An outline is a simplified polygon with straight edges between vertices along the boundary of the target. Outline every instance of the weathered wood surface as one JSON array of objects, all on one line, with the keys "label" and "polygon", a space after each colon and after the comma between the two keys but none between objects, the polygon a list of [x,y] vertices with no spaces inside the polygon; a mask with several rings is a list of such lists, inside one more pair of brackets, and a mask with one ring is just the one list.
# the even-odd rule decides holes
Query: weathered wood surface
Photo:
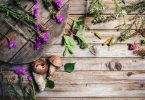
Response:
[{"label": "weathered wood surface", "polygon": [[[49,28],[48,33],[50,34],[50,38],[49,43],[43,45],[41,49],[37,50],[34,49],[34,43],[33,43],[29,40],[27,40],[23,37],[14,31],[10,28],[5,25],[6,23],[3,22],[3,19],[0,20],[2,20],[1,23],[3,25],[0,32],[4,34],[8,34],[7,36],[12,40],[10,36],[9,37],[9,33],[14,33],[19,36],[15,36],[14,38],[17,44],[16,48],[12,49],[9,49],[7,39],[2,39],[1,42],[2,42],[1,44],[2,46],[0,48],[1,49],[0,54],[0,60],[9,63],[13,63],[17,64],[22,63],[28,63],[37,59],[41,57],[46,47],[49,48],[58,38],[62,34],[65,27],[66,21],[68,14],[68,8],[69,8],[68,4],[68,0],[64,0],[63,2],[63,6],[59,12],[59,14],[63,15],[65,20],[64,23],[60,24],[57,24],[56,20],[50,19],[48,11],[45,9],[42,3],[42,1],[40,1],[38,5],[39,5],[40,9],[40,19],[36,22],[39,23],[44,24],[49,26]],[[18,24],[11,24],[15,26],[16,25],[23,31],[24,31],[25,35],[28,39],[32,38],[36,38],[34,36],[35,33],[29,30],[29,28],[24,25],[17,23]],[[27,3],[28,4],[26,8],[28,11],[32,11],[34,4],[32,2],[28,1],[24,1],[24,7]],[[2,14],[1,15],[2,17]]]},{"label": "weathered wood surface", "polygon": [[[74,49],[75,53],[74,55],[69,55],[65,57],[61,56],[65,47],[61,45],[62,39],[59,39],[52,47],[45,50],[42,57],[46,58],[50,55],[55,54],[60,55],[63,59],[64,63],[72,62],[76,62],[75,72],[69,74],[64,72],[63,68],[57,71],[51,79],[56,83],[56,87],[53,89],[46,89],[44,92],[36,94],[40,100],[145,100],[145,60],[138,56],[132,53],[132,51],[128,51],[128,47],[127,44],[137,42],[135,43],[140,43],[140,39],[145,39],[140,36],[137,36],[128,40],[124,42],[118,42],[113,46],[109,47],[105,46],[102,46],[102,43],[111,36],[113,35],[117,37],[121,34],[113,28],[123,22],[122,18],[106,23],[103,23],[95,25],[91,24],[92,17],[87,17],[86,22],[90,28],[90,30],[84,33],[87,38],[89,45],[94,45],[97,49],[97,55],[95,56],[90,53],[88,49],[82,50],[78,47]],[[86,5],[86,0],[70,0],[70,9],[69,11],[70,15],[68,19],[67,23],[72,23],[72,19],[76,19],[80,16],[85,13]],[[24,67],[26,68],[32,65],[13,65],[5,64],[1,63],[0,67],[4,70],[10,71],[8,77],[16,77],[15,82],[17,82],[17,75],[12,72],[18,67]],[[104,0],[109,8],[104,12],[104,16],[113,13],[114,6],[111,0]],[[123,65],[119,71],[116,67],[112,64],[111,68],[105,65],[109,63],[119,62]],[[95,32],[99,32],[102,36],[102,40],[100,40],[96,37],[94,35]],[[139,0],[125,0],[127,5],[135,2]],[[128,19],[136,14],[132,13],[133,14],[125,16],[125,20],[129,23]],[[26,75],[24,77],[24,81],[27,82]],[[65,27],[70,28],[69,25]],[[134,29],[131,30],[134,31]]]}]

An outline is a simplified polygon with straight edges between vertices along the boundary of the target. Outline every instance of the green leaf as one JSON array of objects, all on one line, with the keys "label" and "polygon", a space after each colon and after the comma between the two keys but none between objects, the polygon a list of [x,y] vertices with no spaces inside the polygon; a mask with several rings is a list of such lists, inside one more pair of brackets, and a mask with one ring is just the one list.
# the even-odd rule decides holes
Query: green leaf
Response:
[{"label": "green leaf", "polygon": [[55,83],[51,80],[47,80],[46,87],[52,89],[55,87]]},{"label": "green leaf", "polygon": [[69,53],[73,54],[73,50],[76,46],[76,44],[73,38],[69,36],[65,35],[64,34],[64,39],[65,49],[63,53],[63,57],[64,56],[68,55],[66,54]]},{"label": "green leaf", "polygon": [[65,35],[64,36],[64,41],[65,45],[70,45],[71,47],[75,47],[76,45],[76,44],[73,38],[69,36]]},{"label": "green leaf", "polygon": [[76,40],[77,38],[79,45],[80,43],[80,48],[84,49],[87,48],[88,48],[88,44],[86,39],[84,35],[85,30],[80,28],[77,33],[76,36]]},{"label": "green leaf", "polygon": [[63,56],[66,56],[69,52],[68,48],[66,46],[65,49],[63,53]]},{"label": "green leaf", "polygon": [[84,20],[85,19],[81,18],[78,20],[73,22],[72,29],[77,29],[77,31],[80,27],[80,24],[81,26],[84,22]]},{"label": "green leaf", "polygon": [[66,64],[65,64],[64,68],[65,72],[66,72],[70,73],[74,71],[75,65],[75,63],[68,63]]}]

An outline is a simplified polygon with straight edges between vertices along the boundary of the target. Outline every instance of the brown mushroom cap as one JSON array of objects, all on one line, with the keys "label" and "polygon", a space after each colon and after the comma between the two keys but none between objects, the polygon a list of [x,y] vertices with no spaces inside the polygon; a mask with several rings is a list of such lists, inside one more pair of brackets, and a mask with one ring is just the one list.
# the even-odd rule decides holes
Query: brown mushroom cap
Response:
[{"label": "brown mushroom cap", "polygon": [[56,55],[52,55],[49,59],[49,62],[56,67],[58,67],[58,68],[63,66],[63,63],[61,57]]},{"label": "brown mushroom cap", "polygon": [[43,74],[47,73],[48,69],[48,65],[47,64],[44,60],[40,59],[37,60],[32,63],[33,70],[35,73],[43,75]]}]

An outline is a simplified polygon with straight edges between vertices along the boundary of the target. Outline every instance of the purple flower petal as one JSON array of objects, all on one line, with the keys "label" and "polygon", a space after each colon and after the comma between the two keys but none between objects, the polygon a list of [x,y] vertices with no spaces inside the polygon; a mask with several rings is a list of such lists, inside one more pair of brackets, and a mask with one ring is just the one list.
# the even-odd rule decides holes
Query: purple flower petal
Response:
[{"label": "purple flower petal", "polygon": [[35,45],[35,48],[36,50],[40,49],[42,43],[41,42],[41,38],[39,37],[37,37]]},{"label": "purple flower petal", "polygon": [[137,48],[137,44],[133,43],[135,44],[130,44],[129,49],[130,50],[136,50]]},{"label": "purple flower petal", "polygon": [[21,75],[25,75],[27,71],[25,70],[27,69],[21,68],[17,68],[15,71],[16,74]]},{"label": "purple flower petal", "polygon": [[34,2],[35,4],[39,2],[39,0],[34,0]]},{"label": "purple flower petal", "polygon": [[37,36],[36,40],[35,47],[36,50],[40,49],[42,44],[45,43],[47,43],[49,40],[49,34],[47,32],[43,32],[42,35],[42,37],[38,36]]},{"label": "purple flower petal", "polygon": [[49,41],[49,36],[47,32],[43,32],[43,36],[42,41],[46,43]]},{"label": "purple flower petal", "polygon": [[10,50],[11,48],[15,48],[16,46],[16,42],[12,41],[11,42],[10,40],[9,45]]},{"label": "purple flower petal", "polygon": [[34,17],[36,20],[39,18],[39,8],[36,4],[33,9]]},{"label": "purple flower petal", "polygon": [[33,80],[32,75],[28,75],[30,76],[27,76],[27,80],[30,81],[32,81]]},{"label": "purple flower petal", "polygon": [[56,0],[56,6],[58,10],[60,10],[62,6],[62,0]]},{"label": "purple flower petal", "polygon": [[57,23],[61,23],[64,22],[64,17],[60,15],[59,17],[58,15],[56,21],[57,19]]},{"label": "purple flower petal", "polygon": [[37,23],[36,28],[39,32],[42,28],[43,27],[39,24],[38,25]]}]

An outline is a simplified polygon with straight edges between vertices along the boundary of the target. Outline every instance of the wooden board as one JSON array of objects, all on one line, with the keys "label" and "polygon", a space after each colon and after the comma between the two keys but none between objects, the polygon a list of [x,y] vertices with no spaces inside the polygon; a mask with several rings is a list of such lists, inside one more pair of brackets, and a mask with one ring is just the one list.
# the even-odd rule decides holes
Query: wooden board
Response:
[{"label": "wooden board", "polygon": [[[62,34],[65,27],[65,25],[68,13],[68,8],[69,8],[68,4],[68,0],[64,0],[63,2],[63,6],[59,12],[58,13],[64,16],[65,22],[61,24],[59,24],[54,20],[49,18],[49,14],[47,10],[44,7],[41,0],[41,2],[39,2],[39,6],[41,10],[40,13],[40,20],[39,18],[38,23],[46,23],[44,24],[49,26],[49,28],[48,33],[50,34],[50,38],[49,43],[43,45],[39,50],[35,50],[34,47],[34,43],[33,43],[29,40],[27,40],[23,37],[14,31],[8,26],[6,25],[5,24],[1,18],[1,24],[5,25],[4,26],[3,25],[0,29],[0,32],[4,34],[7,34],[8,37],[11,38],[9,34],[12,33],[10,34],[14,33],[15,34],[15,38],[13,35],[14,41],[16,41],[17,46],[15,47],[17,48],[10,49],[8,46],[8,44],[7,39],[3,38],[2,37],[1,44],[2,46],[0,48],[1,49],[0,54],[0,61],[3,61],[9,63],[19,64],[24,63],[28,63],[33,61],[41,57],[43,53],[43,51],[47,48],[48,48],[57,41],[57,40],[61,35]],[[35,33],[31,31],[29,31],[30,29],[24,25],[17,23],[13,24],[12,21],[14,20],[10,19],[10,23],[15,26],[17,25],[25,34],[26,32],[25,36],[29,39],[29,38],[33,38]],[[30,12],[33,8],[33,3],[29,1],[24,1],[24,4],[28,4],[26,10],[27,8]],[[2,17],[2,14],[1,15]]]},{"label": "wooden board", "polygon": [[[97,55],[95,56],[90,53],[88,49],[83,50],[78,47],[74,48],[75,55],[68,55],[65,57],[62,56],[64,48],[65,47],[61,45],[62,41],[62,37],[50,48],[46,48],[42,56],[43,58],[47,59],[48,56],[55,54],[60,55],[65,63],[73,62],[76,63],[75,67],[75,71],[72,73],[68,73],[64,72],[64,68],[59,69],[54,75],[51,79],[55,82],[56,86],[54,89],[45,89],[45,91],[41,93],[37,93],[38,100],[145,100],[145,60],[138,56],[133,54],[131,50],[130,52],[127,45],[135,42],[139,44],[141,39],[145,39],[140,36],[133,37],[126,41],[122,42],[118,42],[113,47],[102,46],[102,43],[110,37],[110,36],[115,35],[116,37],[120,36],[120,32],[115,30],[114,27],[119,24],[124,22],[122,18],[106,23],[103,23],[94,25],[90,24],[93,17],[88,17],[86,20],[87,25],[91,28],[83,34],[87,37],[89,45],[94,45],[97,49]],[[67,23],[72,23],[72,19],[76,19],[85,14],[86,5],[86,1],[91,1],[89,0],[70,0],[69,19],[68,17]],[[13,79],[15,77],[14,83],[17,83],[18,77],[14,72],[15,69],[19,67],[27,68],[31,67],[31,64],[10,65],[4,63],[0,63],[0,68],[6,71],[5,74],[9,79]],[[103,13],[105,17],[113,13],[114,5],[112,0],[103,0],[109,8]],[[122,64],[122,68],[119,70],[112,64],[110,69],[106,64],[110,63],[118,62]],[[135,16],[136,12],[129,15],[125,16],[126,23],[130,23],[129,18]],[[96,37],[94,35],[95,32],[99,32],[102,36],[102,40],[100,40]],[[126,5],[139,1],[137,0],[125,0]],[[28,82],[27,79],[27,74],[24,77],[24,84]],[[66,25],[66,28],[70,28],[69,25]],[[133,33],[134,29],[133,27],[132,31]]]}]

